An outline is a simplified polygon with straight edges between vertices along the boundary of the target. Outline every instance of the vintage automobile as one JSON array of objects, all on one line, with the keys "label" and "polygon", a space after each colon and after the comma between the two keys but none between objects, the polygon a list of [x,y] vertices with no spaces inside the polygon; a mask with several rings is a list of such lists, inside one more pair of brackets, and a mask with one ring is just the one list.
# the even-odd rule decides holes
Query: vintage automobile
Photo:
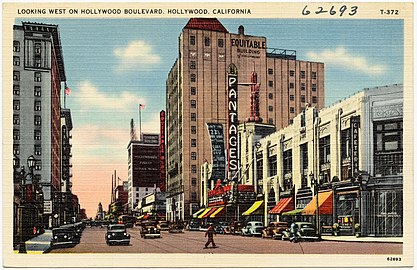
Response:
[{"label": "vintage automobile", "polygon": [[288,229],[288,223],[286,222],[270,222],[268,226],[262,232],[262,238],[266,238],[281,239],[282,236],[282,232]]},{"label": "vintage automobile", "polygon": [[160,231],[165,231],[169,230],[169,223],[166,221],[158,221],[158,227]]},{"label": "vintage automobile", "polygon": [[72,231],[74,235],[74,238],[80,241],[83,229],[82,226],[78,226],[75,224],[67,224],[60,226],[60,228],[67,229]]},{"label": "vintage automobile", "polygon": [[51,248],[60,247],[72,247],[80,243],[80,238],[76,236],[74,229],[70,228],[66,228],[58,227],[60,228],[56,228],[52,229],[52,231]]},{"label": "vintage automobile", "polygon": [[[296,238],[300,240],[317,240],[318,238],[316,235],[316,231],[312,223],[308,222],[295,222],[296,226],[296,230],[297,234]],[[292,237],[291,234],[290,228],[286,229],[288,230],[283,231],[281,239],[284,240],[291,240]]]},{"label": "vintage automobile", "polygon": [[190,231],[199,231],[200,229],[200,222],[192,220],[191,220],[187,226],[187,229]]},{"label": "vintage automobile", "polygon": [[241,234],[241,231],[243,227],[243,222],[241,221],[236,221],[232,222],[232,223],[230,227],[231,234]]},{"label": "vintage automobile", "polygon": [[140,228],[140,236],[145,239],[148,238],[159,238],[161,237],[160,230],[158,227],[158,222],[153,220],[149,220],[147,221],[142,223],[142,225]]},{"label": "vintage automobile", "polygon": [[184,225],[182,223],[178,222],[176,223],[174,223],[170,224],[169,229],[169,233],[183,233],[184,227]]},{"label": "vintage automobile", "polygon": [[215,225],[215,229],[216,233],[223,234],[229,234],[231,233],[229,224],[226,222],[219,222]]},{"label": "vintage automobile", "polygon": [[247,223],[245,227],[242,228],[241,233],[242,236],[260,236],[262,235],[262,231],[264,228],[262,222],[256,221],[251,221]]},{"label": "vintage automobile", "polygon": [[106,243],[109,245],[116,244],[120,244],[129,245],[130,241],[130,235],[127,233],[126,228],[124,224],[111,224],[107,226],[107,231],[105,235]]}]

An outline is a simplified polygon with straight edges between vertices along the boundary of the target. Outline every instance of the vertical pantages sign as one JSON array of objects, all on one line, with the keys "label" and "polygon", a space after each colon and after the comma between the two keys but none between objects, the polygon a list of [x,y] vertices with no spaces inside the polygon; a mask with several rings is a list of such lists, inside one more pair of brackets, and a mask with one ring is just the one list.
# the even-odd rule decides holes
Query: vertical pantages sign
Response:
[{"label": "vertical pantages sign", "polygon": [[228,156],[228,175],[229,181],[234,176],[238,170],[238,71],[236,66],[232,62],[228,68],[227,81],[228,89],[228,100],[227,104],[228,108],[228,150],[227,148]]},{"label": "vertical pantages sign", "polygon": [[351,148],[352,150],[351,154],[352,174],[353,179],[359,175],[359,134],[360,116],[352,116],[351,119],[351,138],[352,138],[351,142],[352,146]]},{"label": "vertical pantages sign", "polygon": [[160,141],[159,139],[160,147],[160,180],[159,187],[162,193],[165,191],[166,172],[165,157],[165,112],[163,109],[160,113]]},{"label": "vertical pantages sign", "polygon": [[224,142],[223,125],[219,123],[207,123],[207,127],[211,141],[212,151],[212,168],[211,179],[218,180],[225,180],[226,162],[224,148]]}]

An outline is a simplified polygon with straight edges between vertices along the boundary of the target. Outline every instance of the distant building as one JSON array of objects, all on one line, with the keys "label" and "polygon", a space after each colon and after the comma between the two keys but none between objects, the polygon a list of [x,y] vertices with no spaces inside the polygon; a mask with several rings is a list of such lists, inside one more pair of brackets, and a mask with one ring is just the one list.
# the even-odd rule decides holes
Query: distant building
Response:
[{"label": "distant building", "polygon": [[[279,129],[292,123],[294,117],[304,109],[307,102],[320,109],[324,106],[324,63],[298,60],[294,50],[275,49],[267,47],[267,37],[246,34],[242,25],[236,34],[230,33],[217,19],[207,18],[191,18],[184,27],[179,37],[178,57],[173,64],[166,81],[166,130],[167,146],[166,153],[167,185],[167,214],[169,220],[189,219],[193,213],[199,209],[200,196],[199,189],[200,166],[207,160],[211,161],[211,145],[206,123],[221,123],[226,127],[228,117],[227,76],[229,64],[236,64],[238,75],[238,83],[247,83],[238,86],[237,117],[240,124],[251,117],[251,92],[250,81],[253,72],[257,73],[256,82],[259,86],[259,114],[262,119],[261,123],[274,125]],[[225,134],[225,142],[229,136]]]}]

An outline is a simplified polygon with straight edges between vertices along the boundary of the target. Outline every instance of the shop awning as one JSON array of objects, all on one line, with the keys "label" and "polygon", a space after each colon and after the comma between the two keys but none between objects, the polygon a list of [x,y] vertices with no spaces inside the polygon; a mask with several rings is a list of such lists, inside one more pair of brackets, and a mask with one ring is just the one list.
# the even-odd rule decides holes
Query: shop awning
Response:
[{"label": "shop awning", "polygon": [[203,212],[202,213],[198,215],[198,219],[204,218],[203,217],[206,213],[210,211],[211,208],[205,208]]},{"label": "shop awning", "polygon": [[137,219],[141,219],[145,216],[143,215],[139,216],[138,215]]},{"label": "shop awning", "polygon": [[[324,215],[332,215],[333,213],[333,200],[332,191],[326,191],[328,192],[324,192],[318,193],[319,214]],[[304,215],[315,215],[316,213],[316,195],[304,209],[302,213]]]},{"label": "shop awning", "polygon": [[204,208],[203,208],[199,210],[192,215],[194,219],[195,218],[198,218],[199,214],[200,214],[206,209]]},{"label": "shop awning", "polygon": [[252,214],[253,213],[263,204],[263,201],[256,201],[250,208],[243,213],[242,214],[243,216],[247,216]]},{"label": "shop awning", "polygon": [[294,201],[292,197],[287,197],[289,198],[284,198],[280,200],[276,206],[269,211],[269,214],[280,214],[284,212],[287,212],[294,209]]},{"label": "shop awning", "polygon": [[217,210],[213,212],[210,216],[210,218],[215,218],[219,213],[219,216],[222,211],[223,211],[224,207],[220,207],[216,209]]},{"label": "shop awning", "polygon": [[208,217],[218,209],[215,207],[211,208],[203,217],[204,218],[210,218]]},{"label": "shop awning", "polygon": [[284,213],[283,211],[282,216],[290,216],[301,215],[304,209],[296,209],[291,211],[285,212]]},{"label": "shop awning", "polygon": [[143,219],[147,219],[151,216],[148,214],[147,214],[143,216]]}]

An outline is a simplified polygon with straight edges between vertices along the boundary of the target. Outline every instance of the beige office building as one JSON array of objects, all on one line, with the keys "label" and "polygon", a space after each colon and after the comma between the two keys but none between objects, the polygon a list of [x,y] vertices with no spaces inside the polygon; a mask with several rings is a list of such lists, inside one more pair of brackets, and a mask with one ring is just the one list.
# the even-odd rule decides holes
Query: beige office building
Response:
[{"label": "beige office building", "polygon": [[245,34],[243,26],[239,26],[237,34],[230,33],[217,19],[199,18],[191,18],[179,36],[179,54],[166,80],[167,132],[167,215],[169,220],[181,220],[188,219],[192,213],[199,209],[200,189],[199,185],[200,167],[205,161],[211,161],[211,145],[206,123],[221,123],[227,131],[228,106],[227,97],[227,78],[228,66],[233,63],[238,68],[238,81],[247,85],[238,85],[238,119],[241,124],[250,116],[250,95],[251,89],[249,85],[251,73],[256,71],[259,87],[259,114],[264,124],[273,124],[279,129],[291,123],[294,116],[301,112],[307,102],[320,109],[324,106],[324,63],[301,61],[296,59],[296,52],[292,50],[275,49],[268,47],[266,37]]}]

